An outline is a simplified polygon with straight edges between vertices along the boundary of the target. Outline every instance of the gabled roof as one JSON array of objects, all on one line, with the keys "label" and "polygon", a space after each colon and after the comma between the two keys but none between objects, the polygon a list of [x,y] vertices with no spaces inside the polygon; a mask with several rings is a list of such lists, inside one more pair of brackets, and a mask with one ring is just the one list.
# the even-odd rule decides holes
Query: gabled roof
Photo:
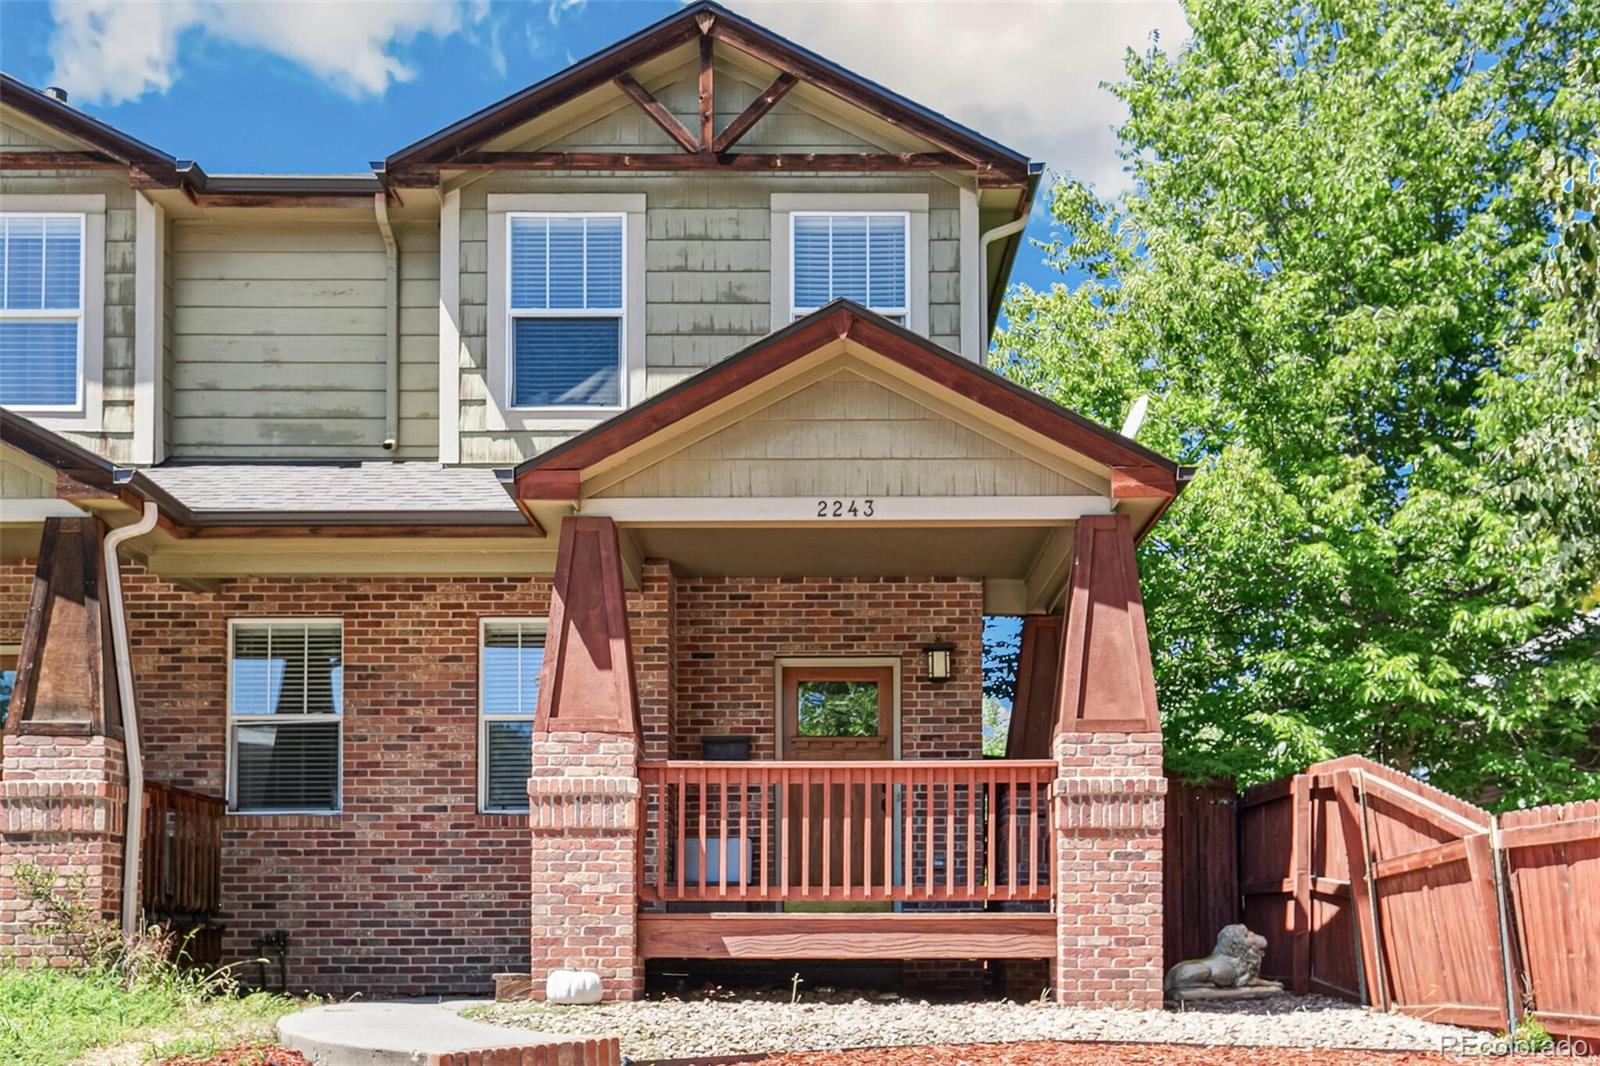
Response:
[{"label": "gabled roof", "polygon": [[1009,420],[1019,428],[1039,435],[1111,470],[1112,497],[1171,500],[1187,480],[1188,471],[1157,452],[959,356],[851,301],[837,300],[634,407],[516,467],[514,489],[520,500],[576,500],[586,470],[676,424],[698,411],[759,385],[762,379],[831,342],[847,340]]},{"label": "gabled roof", "polygon": [[88,149],[103,156],[105,162],[124,164],[144,171],[155,181],[175,181],[178,161],[172,156],[80,111],[66,103],[34,88],[8,74],[0,72],[0,103],[12,108],[45,126],[84,144]]},{"label": "gabled roof", "polygon": [[557,73],[390,155],[384,165],[389,173],[415,165],[445,165],[487,141],[620,76],[638,64],[702,36],[726,44],[837,97],[872,111],[875,115],[980,167],[994,170],[1021,181],[1036,171],[1026,156],[820,56],[709,0],[698,1]]}]

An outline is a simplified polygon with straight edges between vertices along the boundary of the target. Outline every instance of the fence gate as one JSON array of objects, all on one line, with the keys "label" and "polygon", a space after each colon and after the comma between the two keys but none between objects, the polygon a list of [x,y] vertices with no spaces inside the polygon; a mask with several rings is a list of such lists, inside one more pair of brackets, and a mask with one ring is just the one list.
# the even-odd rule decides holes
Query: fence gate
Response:
[{"label": "fence gate", "polygon": [[1451,1024],[1503,1029],[1509,1025],[1506,970],[1501,948],[1500,910],[1491,843],[1491,818],[1486,812],[1360,756],[1313,765],[1303,773],[1250,790],[1241,800],[1241,885],[1247,925],[1265,932],[1269,946],[1264,971],[1287,980],[1296,992],[1317,991]]}]

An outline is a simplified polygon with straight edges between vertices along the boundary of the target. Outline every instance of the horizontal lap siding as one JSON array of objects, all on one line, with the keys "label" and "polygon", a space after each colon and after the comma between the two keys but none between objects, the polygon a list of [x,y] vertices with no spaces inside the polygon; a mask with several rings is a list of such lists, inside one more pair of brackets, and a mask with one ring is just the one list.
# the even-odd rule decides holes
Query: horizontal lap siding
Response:
[{"label": "horizontal lap siding", "polygon": [[[462,460],[466,462],[513,462],[562,442],[568,433],[489,431],[486,414],[487,196],[492,193],[644,193],[647,199],[645,263],[646,389],[652,396],[771,332],[770,213],[773,192],[921,192],[929,195],[931,337],[954,351],[960,344],[958,190],[945,180],[931,175],[584,174],[496,173],[463,188],[460,237],[462,341],[470,359],[461,381]],[[739,143],[737,151],[874,151],[873,145],[802,110],[785,99]],[[641,112],[630,105],[552,142],[518,147],[547,150],[673,149],[673,143]],[[759,90],[718,68],[718,130],[727,125]],[[694,86],[680,81],[657,94],[691,130],[699,130]]]},{"label": "horizontal lap siding", "polygon": [[[103,408],[102,425],[98,432],[63,431],[64,436],[117,462],[131,461],[133,428],[135,216],[134,193],[129,187],[126,176],[112,170],[89,175],[64,171],[0,171],[0,182],[8,196],[37,195],[71,196],[98,195],[105,196]],[[8,146],[39,147],[25,132],[0,124],[1,137]]]},{"label": "horizontal lap siding", "polygon": [[[171,235],[169,366],[172,455],[187,458],[387,458],[394,454],[383,450],[386,399],[385,300],[386,257],[376,223],[245,225],[178,221]],[[432,225],[396,226],[400,252],[400,458],[432,458],[437,451],[437,361],[438,234]]]}]

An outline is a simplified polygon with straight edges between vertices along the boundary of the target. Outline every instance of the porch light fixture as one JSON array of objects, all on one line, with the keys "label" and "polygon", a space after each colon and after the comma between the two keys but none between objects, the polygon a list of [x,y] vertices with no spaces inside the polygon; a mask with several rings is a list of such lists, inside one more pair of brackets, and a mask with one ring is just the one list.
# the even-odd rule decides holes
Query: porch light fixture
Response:
[{"label": "porch light fixture", "polygon": [[926,658],[928,681],[940,683],[949,681],[952,676],[952,666],[954,645],[949,643],[933,643],[925,646],[923,650]]}]

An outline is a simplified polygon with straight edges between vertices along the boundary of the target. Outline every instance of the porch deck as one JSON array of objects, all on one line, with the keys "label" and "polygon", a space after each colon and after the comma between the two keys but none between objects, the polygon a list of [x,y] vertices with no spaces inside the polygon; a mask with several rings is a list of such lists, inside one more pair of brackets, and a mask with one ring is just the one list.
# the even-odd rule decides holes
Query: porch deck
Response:
[{"label": "porch deck", "polygon": [[[894,760],[890,761],[642,762],[639,946],[645,958],[1027,958],[1053,955],[1055,934],[1050,873],[1051,791],[1057,768],[1050,760]],[[985,909],[1007,904],[1006,914]]]}]

